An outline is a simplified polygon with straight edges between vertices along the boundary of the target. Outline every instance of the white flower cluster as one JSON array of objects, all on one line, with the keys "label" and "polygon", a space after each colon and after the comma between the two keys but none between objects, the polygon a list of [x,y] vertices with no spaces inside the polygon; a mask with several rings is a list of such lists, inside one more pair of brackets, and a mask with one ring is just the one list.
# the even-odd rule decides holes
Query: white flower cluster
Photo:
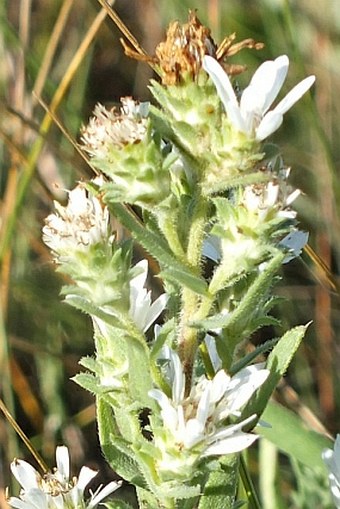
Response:
[{"label": "white flower cluster", "polygon": [[97,474],[97,472],[87,467],[82,467],[78,478],[70,478],[70,465],[68,449],[64,445],[56,448],[56,460],[57,466],[52,473],[48,473],[42,476],[26,461],[15,459],[10,466],[13,474],[22,487],[19,497],[13,497],[9,498],[8,502],[10,506],[18,509],[91,509],[97,506],[102,500],[120,487],[120,482],[111,482],[103,488],[99,487],[95,493],[90,493],[90,497],[86,502],[84,498],[84,490],[89,483]]},{"label": "white flower cluster", "polygon": [[[185,378],[180,360],[176,352],[165,346],[162,357],[168,360],[172,394],[170,399],[161,389],[152,389],[149,393],[150,397],[154,398],[160,406],[163,425],[167,432],[165,437],[155,432],[155,443],[164,454],[158,465],[161,470],[181,469],[180,463],[186,463],[182,467],[190,466],[200,458],[208,456],[229,454],[241,451],[253,443],[258,438],[255,434],[243,432],[242,428],[247,424],[255,419],[255,415],[243,421],[233,424],[225,424],[229,416],[240,417],[240,410],[269,375],[269,371],[260,364],[246,367],[231,378],[223,369],[219,370],[211,381],[203,376],[194,384],[188,397],[184,396]],[[184,451],[190,452],[186,457]]]},{"label": "white flower cluster", "polygon": [[[109,213],[107,207],[103,207],[99,200],[86,191],[83,185],[79,184],[76,188],[68,192],[68,205],[64,207],[55,201],[56,214],[50,214],[46,219],[43,231],[43,241],[52,251],[59,260],[64,256],[69,257],[71,253],[78,252],[87,252],[92,245],[108,240],[109,236],[108,228],[109,224]],[[97,183],[96,178],[92,182]]]},{"label": "white flower cluster", "polygon": [[102,104],[96,104],[94,111],[94,116],[90,118],[88,125],[83,129],[81,139],[84,144],[84,149],[92,156],[99,160],[107,160],[111,147],[121,148],[128,144],[136,143],[142,140],[146,134],[147,126],[147,120],[149,104],[136,102],[130,97],[121,98],[122,107],[118,113],[115,107],[110,110],[106,109]]},{"label": "white flower cluster", "polygon": [[268,182],[246,186],[244,190],[242,200],[239,205],[245,206],[248,211],[256,213],[260,221],[262,222],[266,221],[268,216],[275,214],[278,218],[294,219],[297,215],[296,211],[291,209],[290,206],[293,202],[301,193],[299,189],[292,191],[286,183],[291,169],[288,168],[281,171],[283,177],[279,178],[274,178]]}]

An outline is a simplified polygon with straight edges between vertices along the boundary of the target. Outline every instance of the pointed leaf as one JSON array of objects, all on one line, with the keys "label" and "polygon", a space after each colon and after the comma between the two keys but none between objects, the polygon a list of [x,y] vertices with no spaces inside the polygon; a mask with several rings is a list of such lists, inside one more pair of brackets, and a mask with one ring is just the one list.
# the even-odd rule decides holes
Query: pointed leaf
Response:
[{"label": "pointed leaf", "polygon": [[260,355],[267,352],[273,348],[277,344],[279,340],[278,338],[274,338],[265,342],[257,347],[252,351],[247,354],[243,357],[237,362],[233,364],[229,370],[229,375],[232,376],[234,375],[242,369],[251,364],[252,364],[255,359]]},{"label": "pointed leaf", "polygon": [[207,284],[205,280],[195,275],[191,272],[190,272],[185,268],[183,271],[183,267],[172,267],[168,270],[164,270],[160,273],[160,277],[171,282],[185,287],[203,296],[207,294]]},{"label": "pointed leaf", "polygon": [[68,295],[65,299],[66,303],[87,314],[99,318],[111,326],[125,330],[126,326],[124,319],[119,313],[115,313],[115,309],[111,308],[112,313],[109,313],[95,305],[83,297],[74,294],[72,295]]},{"label": "pointed leaf", "polygon": [[137,487],[136,492],[137,490],[138,503],[140,509],[159,509],[160,507],[159,503],[157,499],[154,494],[147,490],[139,487]]},{"label": "pointed leaf", "polygon": [[175,338],[176,322],[174,318],[172,318],[163,324],[163,325],[160,329],[158,334],[152,346],[151,353],[150,355],[153,361],[156,361],[159,353],[166,341],[169,340],[170,345]]},{"label": "pointed leaf", "polygon": [[142,407],[150,407],[153,403],[147,394],[152,387],[151,371],[150,364],[149,351],[145,345],[133,338],[130,338],[128,351],[129,369],[129,391],[132,398],[134,400]]},{"label": "pointed leaf", "polygon": [[74,381],[80,386],[93,394],[98,394],[104,391],[100,387],[97,378],[93,375],[86,373],[79,373],[73,377],[72,380]]},{"label": "pointed leaf", "polygon": [[298,326],[288,331],[283,335],[270,354],[267,360],[266,368],[270,370],[270,374],[266,381],[262,385],[257,392],[256,397],[252,398],[242,413],[242,420],[254,414],[260,417],[265,409],[270,398],[281,378],[285,373],[292,359],[304,336],[308,325],[306,326]]},{"label": "pointed leaf", "polygon": [[105,402],[103,398],[99,397],[97,399],[97,414],[98,430],[101,447],[106,459],[114,471],[123,478],[136,486],[145,486],[144,480],[133,452],[127,443],[123,439],[119,439],[116,435],[115,422],[111,407]]}]

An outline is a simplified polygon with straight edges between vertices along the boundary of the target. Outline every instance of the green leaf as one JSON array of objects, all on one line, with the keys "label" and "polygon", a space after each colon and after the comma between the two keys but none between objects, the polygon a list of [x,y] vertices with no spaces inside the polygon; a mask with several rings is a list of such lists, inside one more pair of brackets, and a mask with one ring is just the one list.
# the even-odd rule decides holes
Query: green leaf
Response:
[{"label": "green leaf", "polygon": [[272,427],[258,427],[256,431],[277,446],[283,452],[309,468],[318,469],[325,475],[327,475],[327,470],[321,456],[323,449],[328,448],[333,448],[334,444],[329,438],[309,429],[302,419],[291,411],[274,401],[270,401],[261,417],[264,421],[269,423]]},{"label": "green leaf", "polygon": [[151,357],[154,362],[156,361],[161,350],[166,341],[168,340],[168,344],[170,344],[174,341],[176,337],[175,333],[176,329],[176,322],[174,317],[163,324],[157,337],[152,346],[151,353]]},{"label": "green leaf", "polygon": [[174,257],[166,241],[161,233],[157,234],[145,228],[143,224],[136,218],[132,212],[122,205],[117,203],[107,205],[112,213],[121,223],[125,227],[131,232],[133,236],[151,255],[157,259],[162,266],[166,268],[162,273],[163,277],[168,279],[172,282],[176,281],[177,285],[181,284],[198,293],[206,296],[207,290],[207,285],[204,279],[199,277],[192,269],[179,261]]},{"label": "green leaf", "polygon": [[268,316],[261,316],[251,321],[249,329],[249,335],[253,333],[259,329],[263,327],[270,326],[280,327],[282,325],[281,324],[280,320],[275,318],[276,317]]},{"label": "green leaf", "polygon": [[205,280],[195,275],[187,270],[187,268],[182,269],[185,266],[180,266],[178,267],[171,267],[167,270],[163,270],[159,275],[160,277],[169,281],[188,288],[198,294],[203,295],[203,296],[207,294],[207,284]]},{"label": "green leaf", "polygon": [[298,326],[286,332],[281,338],[271,352],[267,359],[266,368],[270,370],[269,376],[257,392],[256,396],[251,399],[242,413],[242,420],[254,414],[261,416],[272,394],[281,378],[285,373],[292,359],[304,336],[308,325],[306,326]]},{"label": "green leaf", "polygon": [[269,351],[278,343],[279,339],[275,338],[276,339],[269,340],[260,345],[232,365],[228,372],[230,376],[232,376],[250,364],[260,355]]},{"label": "green leaf", "polygon": [[88,369],[93,372],[96,372],[97,364],[97,360],[94,358],[90,356],[85,356],[80,359],[79,364],[87,369]]},{"label": "green leaf", "polygon": [[[109,313],[95,305],[85,298],[78,295],[69,295],[65,298],[65,302],[70,305],[83,312],[91,316],[95,316],[99,318],[111,326],[125,330],[126,326],[126,321],[119,313],[113,314]],[[111,307],[112,313],[116,313],[113,307]]]},{"label": "green leaf", "polygon": [[113,501],[106,502],[102,502],[101,505],[103,505],[108,509],[134,509],[133,506],[121,500],[111,500]]},{"label": "green leaf", "polygon": [[74,381],[80,386],[93,394],[97,394],[101,392],[99,384],[97,379],[94,375],[87,373],[79,373],[72,377],[73,382]]},{"label": "green leaf", "polygon": [[147,490],[139,487],[137,487],[136,492],[137,490],[137,494],[139,505],[139,509],[160,509],[161,506],[159,504],[157,499],[154,494]]},{"label": "green leaf", "polygon": [[236,495],[238,482],[238,455],[228,455],[218,459],[219,467],[210,473],[208,480],[204,487],[204,490],[199,502],[198,509],[231,509],[233,508]]},{"label": "green leaf", "polygon": [[129,380],[129,391],[132,399],[136,401],[142,407],[149,407],[153,405],[153,400],[148,396],[148,392],[152,387],[151,371],[150,362],[149,351],[145,344],[133,338],[129,338],[129,342],[127,351],[129,363],[129,370],[128,374]]},{"label": "green leaf", "polygon": [[119,439],[116,435],[117,431],[115,428],[115,419],[111,407],[105,402],[103,398],[99,397],[97,399],[97,417],[99,438],[101,447],[106,459],[114,471],[124,479],[130,482],[136,486],[144,486],[145,483],[134,454],[130,447],[123,439]]},{"label": "green leaf", "polygon": [[191,486],[184,483],[172,482],[172,481],[167,483],[163,483],[162,487],[162,491],[170,498],[174,498],[175,500],[179,500],[190,499],[198,497],[200,493],[201,489],[200,485]]}]

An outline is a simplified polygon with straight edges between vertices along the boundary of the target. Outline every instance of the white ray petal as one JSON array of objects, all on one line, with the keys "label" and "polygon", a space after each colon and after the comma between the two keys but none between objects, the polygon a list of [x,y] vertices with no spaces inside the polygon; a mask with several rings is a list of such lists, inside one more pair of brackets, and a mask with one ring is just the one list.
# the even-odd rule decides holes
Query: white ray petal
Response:
[{"label": "white ray petal", "polygon": [[166,294],[162,294],[155,300],[148,310],[144,320],[143,331],[146,332],[149,328],[164,310],[167,303],[168,297]]},{"label": "white ray petal", "polygon": [[85,488],[89,483],[97,474],[98,472],[88,467],[84,466],[83,466],[80,471],[77,484],[77,488],[81,491],[82,494],[84,490],[85,490]]},{"label": "white ray petal", "polygon": [[87,506],[87,509],[91,509],[95,507],[106,497],[115,491],[120,487],[122,483],[120,482],[112,481],[102,488],[97,490],[94,494]]},{"label": "white ray petal", "polygon": [[280,101],[278,105],[274,108],[273,113],[276,112],[283,114],[287,112],[311,87],[315,81],[315,76],[311,75],[303,80],[299,83]]},{"label": "white ray petal", "polygon": [[13,474],[25,491],[34,488],[38,488],[38,480],[40,476],[36,470],[28,463],[25,461],[15,459],[11,464],[11,470]]},{"label": "white ray petal", "polygon": [[219,63],[213,58],[207,55],[203,58],[203,68],[209,75],[213,81],[217,90],[218,94],[231,121],[240,131],[245,131],[245,125],[241,115],[237,99],[231,83],[227,74]]},{"label": "white ray petal", "polygon": [[256,138],[258,141],[262,141],[276,131],[281,125],[283,121],[283,115],[279,111],[273,110],[265,114],[256,130]]},{"label": "white ray petal", "polygon": [[70,472],[70,464],[68,448],[65,446],[60,446],[56,448],[56,462],[57,470],[61,475],[64,480],[69,480]]},{"label": "white ray petal", "polygon": [[226,454],[230,454],[238,452],[250,446],[258,437],[257,435],[244,433],[240,431],[240,432],[235,433],[231,436],[219,441],[215,442],[207,447],[202,456],[221,455]]},{"label": "white ray petal", "polygon": [[258,69],[255,72],[252,78],[249,86],[254,88],[261,96],[261,103],[257,102],[256,107],[261,107],[261,113],[264,114],[269,108],[277,96],[284,82],[287,75],[289,64],[289,59],[285,54],[273,60],[267,61],[260,65]]}]

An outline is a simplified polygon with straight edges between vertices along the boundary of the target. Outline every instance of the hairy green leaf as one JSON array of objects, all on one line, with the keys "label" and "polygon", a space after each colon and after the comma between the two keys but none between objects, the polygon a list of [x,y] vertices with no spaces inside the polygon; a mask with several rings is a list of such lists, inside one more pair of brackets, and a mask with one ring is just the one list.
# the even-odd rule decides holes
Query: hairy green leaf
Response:
[{"label": "hairy green leaf", "polygon": [[272,394],[281,378],[285,373],[291,361],[303,338],[308,325],[306,326],[298,326],[286,332],[274,347],[267,360],[266,366],[270,371],[270,375],[257,392],[256,396],[252,398],[242,413],[242,420],[254,414],[261,416]]},{"label": "hairy green leaf", "polygon": [[205,485],[204,490],[199,502],[198,509],[232,509],[234,505],[237,490],[238,470],[237,466],[238,462],[238,455],[228,455],[219,459],[219,468],[217,468],[211,472]]}]

